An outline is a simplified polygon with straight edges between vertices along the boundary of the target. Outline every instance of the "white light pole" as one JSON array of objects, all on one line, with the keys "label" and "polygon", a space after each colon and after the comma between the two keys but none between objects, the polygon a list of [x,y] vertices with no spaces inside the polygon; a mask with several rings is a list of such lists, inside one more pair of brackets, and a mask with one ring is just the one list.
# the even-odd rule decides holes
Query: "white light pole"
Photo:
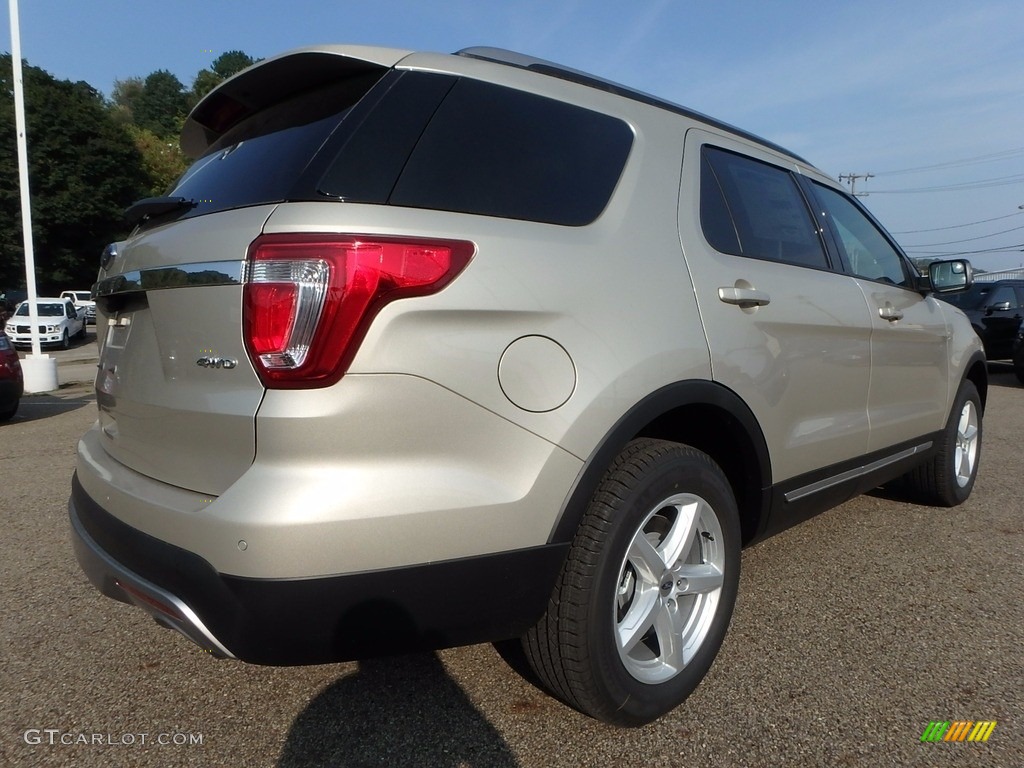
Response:
[{"label": "white light pole", "polygon": [[9,0],[11,35],[12,77],[14,84],[15,110],[24,250],[32,352],[23,362],[24,383],[26,392],[47,392],[58,388],[56,359],[41,354],[38,328],[39,324],[32,234],[24,98],[19,16],[17,0]]}]

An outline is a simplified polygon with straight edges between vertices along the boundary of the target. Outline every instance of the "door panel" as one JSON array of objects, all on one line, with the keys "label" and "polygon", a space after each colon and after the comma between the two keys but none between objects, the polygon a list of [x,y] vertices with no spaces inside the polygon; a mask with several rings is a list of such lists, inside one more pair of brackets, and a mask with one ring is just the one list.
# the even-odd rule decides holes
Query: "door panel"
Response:
[{"label": "door panel", "polygon": [[833,246],[854,274],[867,303],[871,321],[871,382],[868,410],[870,425],[869,450],[878,450],[940,430],[944,423],[949,399],[949,328],[936,298],[922,296],[916,289],[910,266],[880,228],[852,198],[832,188],[814,183],[807,186],[820,208],[821,221],[831,234]]},{"label": "door panel", "polygon": [[[868,448],[867,404],[870,376],[870,336],[872,329],[863,291],[852,277],[831,270],[803,265],[826,261],[817,231],[795,182],[771,153],[692,128],[687,134],[680,211],[682,243],[712,357],[713,378],[737,393],[752,409],[764,431],[771,456],[774,482],[864,454]],[[717,171],[700,157],[705,142],[772,165],[751,166],[749,173],[720,167],[722,199],[714,203],[755,209],[720,215],[706,205],[702,214],[701,177],[703,173],[705,199],[718,193],[708,183]],[[760,194],[748,186],[743,199],[737,199],[729,185],[759,184],[775,170],[783,176],[762,185]],[[722,218],[740,221],[733,229],[723,224]],[[780,223],[773,233],[769,220],[775,214]],[[743,255],[745,238],[748,251],[758,254],[759,259]],[[812,244],[823,252],[816,258],[809,249]],[[797,206],[789,197],[790,191],[797,196]]]},{"label": "door panel", "polygon": [[871,344],[871,386],[868,407],[871,427],[869,450],[877,450],[939,430],[945,422],[948,396],[949,356],[948,348],[949,332],[938,300],[903,288],[870,281],[857,280],[872,310],[874,327]]}]

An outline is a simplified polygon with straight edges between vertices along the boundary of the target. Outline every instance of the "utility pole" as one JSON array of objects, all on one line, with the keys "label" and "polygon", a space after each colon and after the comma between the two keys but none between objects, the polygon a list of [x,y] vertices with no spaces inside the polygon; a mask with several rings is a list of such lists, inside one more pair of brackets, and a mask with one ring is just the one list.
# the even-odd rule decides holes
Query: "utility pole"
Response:
[{"label": "utility pole", "polygon": [[866,196],[870,193],[863,192],[861,193],[857,193],[856,188],[856,184],[859,179],[863,179],[866,180],[874,177],[873,173],[857,174],[850,173],[846,174],[842,174],[838,177],[840,182],[847,182],[852,196]]},{"label": "utility pole", "polygon": [[23,239],[25,256],[26,284],[32,347],[32,354],[27,355],[22,362],[25,391],[30,393],[52,391],[58,389],[58,380],[56,359],[41,353],[34,255],[32,233],[27,150],[27,140],[20,38],[20,23],[18,11],[18,0],[9,0],[12,71],[15,110],[16,144],[19,170]]}]

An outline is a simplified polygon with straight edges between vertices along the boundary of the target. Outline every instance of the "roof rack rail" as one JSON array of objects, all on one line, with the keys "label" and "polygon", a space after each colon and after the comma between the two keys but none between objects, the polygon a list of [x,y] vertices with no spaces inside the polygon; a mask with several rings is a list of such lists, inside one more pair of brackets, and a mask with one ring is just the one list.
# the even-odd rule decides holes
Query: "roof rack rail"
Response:
[{"label": "roof rack rail", "polygon": [[513,51],[494,47],[477,46],[458,50],[456,55],[502,64],[535,72],[589,87],[682,115],[702,122],[783,153],[809,165],[808,161],[785,148],[761,137],[699,112],[627,86],[549,61]]}]

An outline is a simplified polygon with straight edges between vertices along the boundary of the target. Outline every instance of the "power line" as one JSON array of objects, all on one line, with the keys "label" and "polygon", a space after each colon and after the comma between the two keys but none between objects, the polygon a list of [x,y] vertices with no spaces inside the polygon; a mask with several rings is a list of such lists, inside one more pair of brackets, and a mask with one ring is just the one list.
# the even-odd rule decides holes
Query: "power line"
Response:
[{"label": "power line", "polygon": [[929,165],[897,170],[880,172],[877,176],[889,176],[950,168],[996,161],[1019,155],[1024,154],[1024,147],[958,160],[950,161]]},{"label": "power line", "polygon": [[1019,252],[1024,250],[1024,243],[994,248],[966,251],[959,250],[947,251],[918,251],[912,248],[903,248],[908,254],[921,255],[950,256],[948,255],[967,255],[988,254],[1006,252]]},{"label": "power line", "polygon": [[1007,233],[1024,229],[1024,225],[983,235],[959,240],[935,243],[930,243],[914,245],[905,245],[904,248],[925,247],[933,247],[951,245],[985,239]]},{"label": "power line", "polygon": [[894,189],[872,190],[871,194],[903,194],[933,192],[951,192],[964,191],[1019,184],[1024,184],[1024,174],[1016,174],[1009,176],[999,177],[955,184],[903,189]]},{"label": "power line", "polygon": [[903,231],[895,231],[889,233],[895,235],[915,234],[933,232],[962,228],[995,221],[1015,216],[1020,215],[1021,211],[1001,216],[955,225],[926,229],[913,230]]}]

